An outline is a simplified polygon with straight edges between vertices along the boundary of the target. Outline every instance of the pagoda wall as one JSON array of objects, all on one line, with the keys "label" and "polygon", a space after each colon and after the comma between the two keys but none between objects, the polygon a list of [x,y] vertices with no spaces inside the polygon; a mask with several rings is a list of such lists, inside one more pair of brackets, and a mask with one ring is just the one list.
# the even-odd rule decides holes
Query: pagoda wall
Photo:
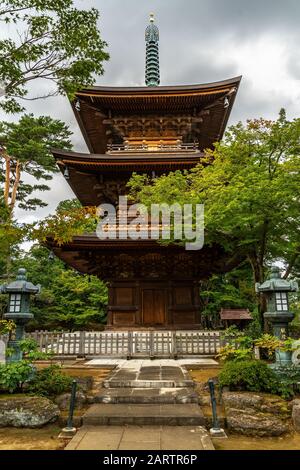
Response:
[{"label": "pagoda wall", "polygon": [[168,328],[193,328],[200,324],[200,307],[199,286],[197,281],[184,279],[186,280],[172,280],[168,281],[158,280],[115,281],[110,283],[107,327],[115,329],[143,327]]}]

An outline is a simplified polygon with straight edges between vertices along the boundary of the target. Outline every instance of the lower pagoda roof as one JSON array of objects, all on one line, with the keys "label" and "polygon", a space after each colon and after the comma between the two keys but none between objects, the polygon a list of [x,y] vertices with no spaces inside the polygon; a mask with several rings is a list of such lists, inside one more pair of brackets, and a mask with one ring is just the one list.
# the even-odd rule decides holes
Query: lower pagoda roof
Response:
[{"label": "lower pagoda roof", "polygon": [[70,266],[82,273],[96,275],[100,278],[108,281],[116,279],[147,277],[164,276],[168,279],[203,279],[214,273],[225,273],[237,266],[245,259],[241,253],[229,253],[216,244],[206,245],[200,250],[191,251],[185,250],[184,246],[176,244],[165,245],[151,239],[143,239],[137,240],[127,239],[103,240],[98,238],[96,234],[86,234],[73,237],[71,241],[60,246],[49,237],[46,244],[54,253],[58,257]]}]

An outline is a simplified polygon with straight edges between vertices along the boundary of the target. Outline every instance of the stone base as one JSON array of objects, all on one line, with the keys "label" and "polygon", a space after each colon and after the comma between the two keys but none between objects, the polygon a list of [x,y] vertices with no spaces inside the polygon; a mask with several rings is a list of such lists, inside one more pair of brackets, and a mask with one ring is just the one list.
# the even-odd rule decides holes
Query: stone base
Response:
[{"label": "stone base", "polygon": [[64,427],[58,437],[60,439],[72,439],[75,434],[76,434],[77,430],[75,427],[71,428],[66,427],[65,429]]},{"label": "stone base", "polygon": [[214,438],[227,438],[227,436],[224,430],[225,429],[219,428],[211,428],[209,431],[211,437]]}]

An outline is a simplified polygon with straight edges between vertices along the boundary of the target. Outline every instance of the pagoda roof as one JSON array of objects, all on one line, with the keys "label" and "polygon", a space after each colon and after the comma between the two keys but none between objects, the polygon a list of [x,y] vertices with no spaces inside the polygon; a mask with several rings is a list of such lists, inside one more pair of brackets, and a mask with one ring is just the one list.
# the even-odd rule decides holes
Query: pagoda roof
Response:
[{"label": "pagoda roof", "polygon": [[102,154],[90,154],[73,152],[53,149],[52,152],[63,175],[67,166],[69,175],[68,182],[75,194],[83,205],[97,205],[103,202],[99,193],[99,176],[106,174],[114,175],[118,179],[125,176],[129,179],[133,171],[151,172],[155,171],[159,174],[168,171],[173,171],[179,169],[188,169],[193,167],[198,163],[203,154],[199,152],[189,153],[170,154],[166,153],[149,152],[145,155],[140,155],[120,154],[116,155]]},{"label": "pagoda roof", "polygon": [[52,149],[52,152],[59,166],[62,166],[62,163],[76,167],[86,166],[89,167],[101,168],[101,172],[105,167],[112,168],[118,165],[118,171],[127,166],[136,168],[138,166],[144,167],[149,165],[167,165],[177,164],[184,165],[190,163],[192,166],[199,162],[200,157],[203,156],[203,152],[186,153],[170,153],[148,152],[145,154],[129,154],[121,153],[116,155],[106,154],[91,154],[76,152],[66,151],[58,149]]},{"label": "pagoda roof", "polygon": [[[241,75],[224,81],[194,85],[146,87],[111,87],[95,86],[78,91],[72,105],[74,112],[90,152],[102,154],[106,152],[108,142],[106,122],[108,117],[124,115],[129,116],[140,115],[144,116],[151,115],[169,115],[192,114],[208,111],[201,125],[201,136],[199,140],[199,150],[212,147],[213,143],[221,139],[223,135],[241,79]],[[228,104],[224,107],[224,101],[227,96]]]},{"label": "pagoda roof", "polygon": [[[151,239],[141,239],[135,240],[129,239],[110,239],[104,240],[97,237],[96,233],[85,234],[74,236],[69,242],[59,245],[49,236],[44,244],[55,253],[56,256],[81,273],[98,274],[104,280],[109,279],[108,267],[114,271],[113,277],[118,277],[118,270],[114,264],[116,257],[128,255],[134,257],[135,264],[139,257],[153,253],[160,253],[166,255],[171,260],[177,255],[181,255],[184,259],[188,258],[192,260],[199,272],[199,279],[210,275],[214,272],[226,272],[231,270],[239,264],[245,257],[239,253],[226,253],[223,248],[216,244],[210,246],[206,245],[200,250],[192,251],[185,250],[184,246],[172,243],[167,246]],[[180,273],[181,277],[185,278],[185,273],[181,269]]]}]

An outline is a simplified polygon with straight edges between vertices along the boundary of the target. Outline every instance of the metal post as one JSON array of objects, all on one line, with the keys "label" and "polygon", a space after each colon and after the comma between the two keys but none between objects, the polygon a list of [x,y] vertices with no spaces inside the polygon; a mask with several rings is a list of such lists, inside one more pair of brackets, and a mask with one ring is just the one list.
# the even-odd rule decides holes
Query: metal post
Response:
[{"label": "metal post", "polygon": [[208,381],[212,408],[213,426],[210,430],[210,434],[214,437],[227,437],[223,429],[221,427],[220,429],[219,420],[217,414],[216,400],[215,396],[214,383],[212,379],[209,379]]},{"label": "metal post", "polygon": [[219,421],[217,416],[216,401],[214,387],[214,383],[212,379],[209,379],[208,383],[209,385],[209,389],[210,393],[212,410],[213,422],[213,428],[215,429],[219,429]]},{"label": "metal post", "polygon": [[73,417],[75,405],[76,398],[77,382],[76,380],[73,380],[72,385],[70,402],[69,413],[67,424],[67,428],[73,428]]},{"label": "metal post", "polygon": [[76,398],[77,382],[76,380],[73,380],[72,383],[71,395],[70,400],[69,413],[66,427],[62,429],[62,431],[58,437],[61,438],[72,438],[75,434],[77,430],[76,429],[73,425],[73,417],[75,405]]}]

